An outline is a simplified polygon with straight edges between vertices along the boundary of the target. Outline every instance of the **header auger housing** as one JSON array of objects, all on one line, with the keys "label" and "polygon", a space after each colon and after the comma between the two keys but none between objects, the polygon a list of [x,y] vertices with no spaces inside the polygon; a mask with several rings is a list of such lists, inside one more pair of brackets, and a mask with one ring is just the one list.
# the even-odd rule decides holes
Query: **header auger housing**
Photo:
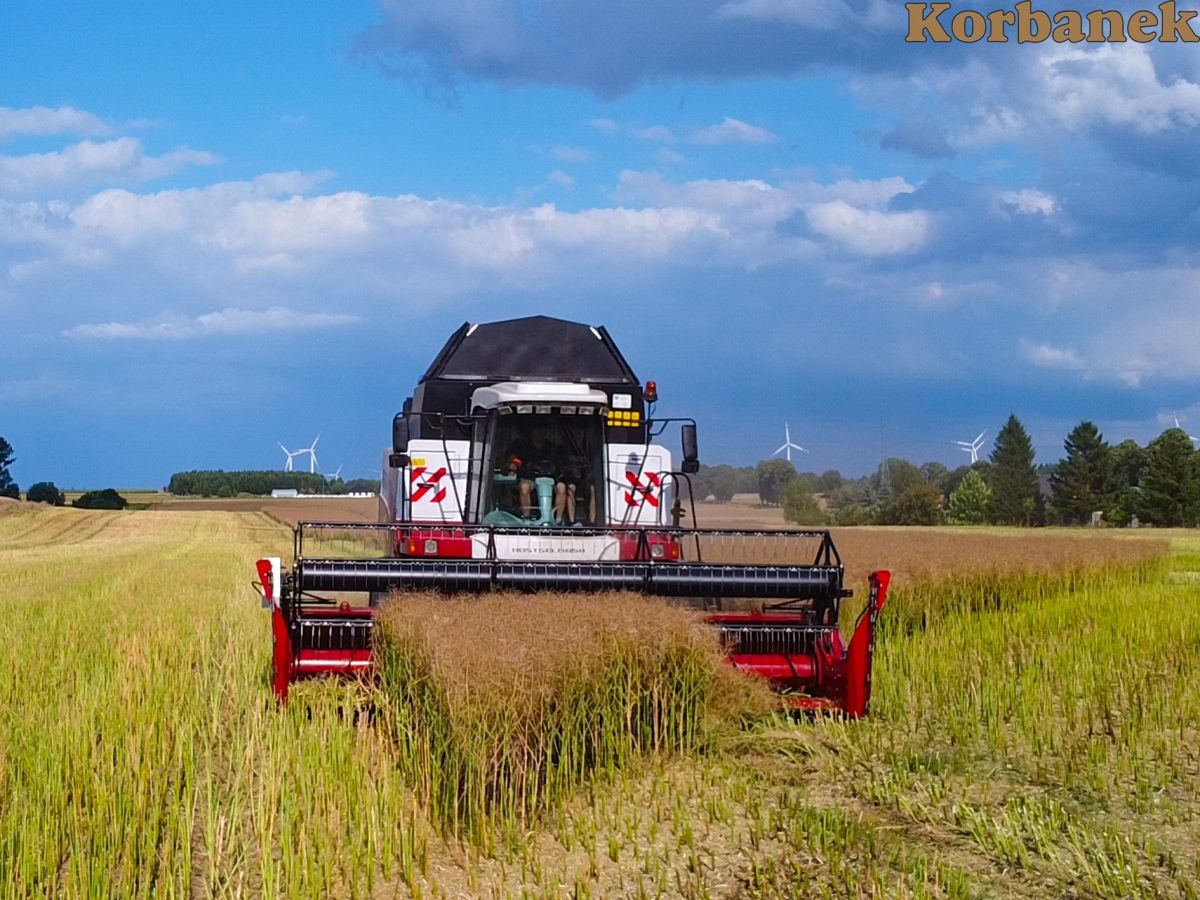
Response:
[{"label": "header auger housing", "polygon": [[[258,561],[265,606],[271,610],[274,645],[274,690],[282,701],[292,681],[318,675],[364,675],[370,670],[374,599],[412,590],[478,594],[494,591],[581,593],[632,591],[691,603],[703,607],[754,604],[755,610],[705,612],[706,619],[717,629],[729,665],[769,680],[795,708],[839,711],[851,718],[866,714],[870,693],[870,667],[876,617],[886,601],[889,573],[872,574],[868,599],[847,645],[838,628],[841,601],[851,593],[843,588],[844,569],[829,532],[619,528],[524,528],[303,523],[295,531],[295,566],[286,571],[277,557]],[[816,549],[814,557],[803,562],[728,562],[705,559],[767,558],[805,546]],[[415,544],[423,551],[449,546],[464,552],[462,556],[392,555],[394,548],[408,548]]]},{"label": "header auger housing", "polygon": [[[276,691],[282,699],[293,679],[322,674],[361,674],[370,671],[374,606],[392,595],[414,590],[448,593],[633,591],[704,607],[731,665],[766,678],[806,708],[829,708],[857,717],[868,709],[874,622],[886,599],[889,577],[885,571],[872,575],[868,602],[847,645],[838,630],[845,572],[830,535],[823,531],[706,530],[680,527],[685,517],[695,524],[695,504],[686,512],[677,488],[700,468],[696,424],[693,419],[655,415],[661,391],[654,380],[642,385],[605,328],[540,316],[483,324],[464,324],[450,337],[392,422],[392,445],[383,455],[379,524],[303,524],[296,530],[293,567],[286,571],[277,557],[258,561],[265,602],[272,609]],[[658,437],[678,424],[681,453],[677,465]]]}]

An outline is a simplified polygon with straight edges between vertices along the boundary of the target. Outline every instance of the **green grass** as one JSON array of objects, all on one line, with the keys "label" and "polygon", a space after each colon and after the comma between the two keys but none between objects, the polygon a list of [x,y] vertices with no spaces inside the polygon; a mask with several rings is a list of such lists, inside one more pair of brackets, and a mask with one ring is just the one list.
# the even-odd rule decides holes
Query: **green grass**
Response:
[{"label": "green grass", "polygon": [[[1200,587],[1200,534],[1174,532],[1172,559],[1105,571],[979,581],[966,576],[935,587],[898,585],[877,646],[872,717],[861,722],[771,720],[703,741],[640,747],[523,807],[495,831],[464,842],[441,836],[446,819],[396,752],[395,733],[364,714],[371,696],[357,685],[302,684],[285,710],[275,707],[267,687],[268,623],[249,587],[254,556],[290,547],[290,534],[261,516],[227,513],[114,513],[21,508],[0,518],[0,841],[0,897],[368,896],[1002,896],[1195,897],[1200,886]],[[589,682],[579,685],[587,710],[597,706]],[[559,759],[542,746],[533,759]],[[481,665],[493,649],[477,644]]]}]

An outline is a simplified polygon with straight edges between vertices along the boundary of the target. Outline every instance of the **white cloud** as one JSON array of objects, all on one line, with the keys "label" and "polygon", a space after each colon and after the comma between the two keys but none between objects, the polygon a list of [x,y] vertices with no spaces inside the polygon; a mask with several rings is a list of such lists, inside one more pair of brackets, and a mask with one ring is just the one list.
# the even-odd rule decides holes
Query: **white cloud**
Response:
[{"label": "white cloud", "polygon": [[0,399],[13,403],[30,402],[38,402],[80,390],[80,386],[54,372],[42,371],[30,377],[5,380],[0,380]]},{"label": "white cloud", "polygon": [[858,208],[842,200],[835,200],[810,207],[806,213],[809,224],[813,231],[834,241],[853,252],[869,256],[897,255],[918,249],[924,244],[929,230],[928,216],[924,211],[890,212]]},{"label": "white cloud", "polygon": [[[720,123],[691,131],[685,136],[688,142],[702,145],[741,144],[765,144],[777,140],[777,136],[767,129],[727,116]],[[622,132],[636,139],[659,144],[673,144],[678,136],[670,127],[661,124],[643,125],[625,125],[609,119],[593,120],[593,126],[608,133]]]},{"label": "white cloud", "polygon": [[143,195],[122,189],[108,189],[87,199],[70,213],[70,219],[85,235],[92,234],[108,238],[120,245],[128,245],[147,236],[180,233],[189,228],[190,220],[186,206],[188,192],[172,191]]},{"label": "white cloud", "polygon": [[816,203],[835,200],[841,200],[858,207],[885,209],[888,203],[897,195],[912,193],[916,188],[902,177],[893,176],[879,179],[843,179],[827,184],[811,181],[789,184],[788,188],[801,203]]},{"label": "white cloud", "polygon": [[183,147],[157,157],[146,154],[141,142],[134,138],[125,137],[103,142],[82,141],[63,150],[16,156],[0,156],[0,193],[25,194],[46,189],[59,189],[99,181],[121,181],[138,183],[164,177],[192,165],[210,165],[219,161],[216,155]]},{"label": "white cloud", "polygon": [[[560,248],[575,244],[592,259],[612,254],[669,260],[698,237],[717,243],[702,258],[725,247],[731,254],[742,214],[733,209],[673,208],[559,210],[552,205],[492,207],[405,195],[390,197],[351,192],[313,196],[270,196],[269,188],[293,188],[306,180],[295,175],[145,194],[123,189],[106,190],[49,218],[46,205],[32,204],[6,218],[0,205],[0,245],[5,227],[12,227],[14,240],[37,246],[66,263],[69,254],[87,251],[95,261],[112,265],[125,255],[149,253],[142,265],[185,271],[209,284],[217,275],[315,272],[346,264],[383,273],[402,269],[407,279],[423,272],[474,271],[532,273],[567,261],[559,257]],[[551,172],[545,184],[569,188],[574,181],[564,172]],[[718,187],[696,190],[696,201],[717,202]],[[772,235],[763,232],[757,238],[769,242]],[[29,267],[33,260],[14,260]]]},{"label": "white cloud", "polygon": [[555,170],[548,174],[547,179],[548,183],[555,185],[564,189],[571,189],[575,183],[575,179],[568,174],[560,170]]},{"label": "white cloud", "polygon": [[732,243],[748,249],[747,243],[754,245],[756,256],[772,256],[787,247],[777,228],[800,208],[797,200],[790,192],[758,179],[737,180],[698,180],[680,183],[668,180],[656,173],[626,171],[620,172],[617,196],[623,202],[640,205],[647,204],[665,209],[696,210],[712,214]]},{"label": "white cloud", "polygon": [[179,340],[224,335],[252,334],[329,328],[356,322],[359,318],[353,315],[301,312],[283,307],[271,307],[262,311],[229,308],[189,318],[168,317],[154,322],[128,323],[116,322],[77,325],[64,331],[63,335],[70,338],[112,340]]},{"label": "white cloud", "polygon": [[1028,188],[1015,191],[1005,191],[1000,194],[1000,202],[1014,209],[1019,213],[1027,215],[1040,214],[1050,216],[1057,210],[1057,204],[1054,197],[1046,193],[1033,189]]},{"label": "white cloud", "polygon": [[640,139],[658,143],[670,143],[674,141],[674,134],[667,126],[658,125],[644,127],[632,129],[631,133],[636,137]]},{"label": "white cloud", "polygon": [[686,164],[688,161],[687,157],[674,150],[667,147],[661,147],[654,154],[654,160],[661,165],[666,166],[674,166]]},{"label": "white cloud", "polygon": [[721,123],[701,129],[693,133],[689,139],[694,143],[712,145],[736,143],[751,144],[764,144],[776,140],[776,136],[769,130],[729,117],[724,117]]},{"label": "white cloud", "polygon": [[916,307],[925,310],[942,310],[958,306],[968,302],[986,301],[1003,296],[1002,288],[994,282],[971,280],[949,282],[940,280],[933,280],[914,285],[911,295]]},{"label": "white cloud", "polygon": [[240,200],[222,212],[222,219],[208,237],[221,247],[235,252],[274,253],[294,253],[315,250],[329,250],[357,244],[374,230],[371,220],[374,203],[371,197],[356,191],[307,198],[295,195],[286,199],[264,198]]},{"label": "white cloud", "polygon": [[550,156],[562,162],[575,163],[583,163],[591,160],[593,156],[592,152],[586,148],[562,145],[554,146],[550,151]]},{"label": "white cloud", "polygon": [[1061,45],[1045,52],[1036,71],[1040,80],[1042,103],[1057,121],[1074,128],[1098,124],[1127,127],[1144,134],[1155,133],[1178,127],[1192,128],[1200,124],[1200,85],[1178,75],[1167,83],[1159,79],[1150,51],[1143,44],[1104,44],[1087,49]]},{"label": "white cloud", "polygon": [[111,133],[111,128],[100,118],[90,113],[69,106],[54,108],[38,106],[18,109],[0,106],[0,141],[15,136],[37,136],[60,135],[103,136]]},{"label": "white cloud", "polygon": [[1037,367],[1075,372],[1087,381],[1117,383],[1136,389],[1154,381],[1193,381],[1200,377],[1200,349],[1195,340],[1195,308],[1200,299],[1200,282],[1189,265],[1122,266],[1113,259],[1081,259],[1063,272],[1065,280],[1055,278],[1053,303],[1044,311],[1050,328],[1073,337],[1070,345],[1022,340],[1017,346],[1022,357]]},{"label": "white cloud", "polygon": [[935,308],[944,306],[950,302],[948,292],[942,281],[932,281],[918,287],[916,294],[918,305],[924,308]]},{"label": "white cloud", "polygon": [[1021,343],[1021,352],[1025,359],[1040,368],[1079,370],[1085,368],[1084,363],[1076,350],[1070,347],[1060,347],[1044,343],[1034,343],[1024,339]]},{"label": "white cloud", "polygon": [[1026,129],[1026,124],[1022,116],[1010,107],[1004,105],[994,108],[975,107],[968,118],[967,123],[952,134],[948,141],[954,148],[965,149],[985,147],[1001,142],[1014,141],[1020,138]]}]

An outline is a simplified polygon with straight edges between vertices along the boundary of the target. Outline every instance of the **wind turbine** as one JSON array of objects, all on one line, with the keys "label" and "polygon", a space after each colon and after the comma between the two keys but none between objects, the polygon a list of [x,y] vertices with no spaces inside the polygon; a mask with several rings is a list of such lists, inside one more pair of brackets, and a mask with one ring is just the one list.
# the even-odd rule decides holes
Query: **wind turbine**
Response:
[{"label": "wind turbine", "polygon": [[[1174,418],[1174,427],[1180,430],[1184,430],[1179,421],[1176,415]],[[1200,438],[1191,435],[1185,431],[1189,439],[1190,440],[1195,443],[1200,443]]]},{"label": "wind turbine", "polygon": [[340,473],[343,466],[340,464],[335,473],[325,475],[326,479],[330,481],[336,481],[340,480]]},{"label": "wind turbine", "polygon": [[297,456],[303,455],[307,450],[290,451],[280,443],[277,442],[279,447],[286,455],[285,471],[290,472],[294,470],[293,460]]},{"label": "wind turbine", "polygon": [[978,463],[978,451],[982,448],[986,431],[979,434],[973,441],[967,442],[955,441],[955,443],[962,451],[970,453],[971,464]]},{"label": "wind turbine", "polygon": [[785,421],[785,443],[775,450],[771,455],[772,457],[778,455],[783,451],[786,455],[787,462],[791,462],[791,451],[794,449],[806,453],[810,451],[794,443],[790,439],[790,426]]},{"label": "wind turbine", "polygon": [[317,459],[315,453],[315,448],[321,435],[319,432],[310,447],[297,451],[297,455],[301,455],[307,453],[310,457],[310,473],[314,475],[317,471]]}]

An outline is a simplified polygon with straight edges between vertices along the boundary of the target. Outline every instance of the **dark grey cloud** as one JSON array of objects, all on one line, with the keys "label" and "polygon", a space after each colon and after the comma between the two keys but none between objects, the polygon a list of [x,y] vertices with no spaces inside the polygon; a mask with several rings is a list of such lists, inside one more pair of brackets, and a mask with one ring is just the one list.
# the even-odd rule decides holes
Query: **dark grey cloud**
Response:
[{"label": "dark grey cloud", "polygon": [[934,159],[950,157],[955,153],[941,125],[932,119],[921,118],[905,120],[881,136],[879,145],[884,148],[904,151],[925,159]]},{"label": "dark grey cloud", "polygon": [[[355,51],[375,60],[389,72],[445,85],[463,77],[516,85],[531,84],[577,86],[607,97],[622,94],[642,83],[674,78],[716,80],[790,74],[829,66],[866,71],[909,68],[927,54],[924,49],[905,44],[903,6],[888,0],[618,0],[606,3],[577,0],[380,0],[381,21],[356,41]],[[938,47],[942,57],[960,55],[960,47]]]}]

